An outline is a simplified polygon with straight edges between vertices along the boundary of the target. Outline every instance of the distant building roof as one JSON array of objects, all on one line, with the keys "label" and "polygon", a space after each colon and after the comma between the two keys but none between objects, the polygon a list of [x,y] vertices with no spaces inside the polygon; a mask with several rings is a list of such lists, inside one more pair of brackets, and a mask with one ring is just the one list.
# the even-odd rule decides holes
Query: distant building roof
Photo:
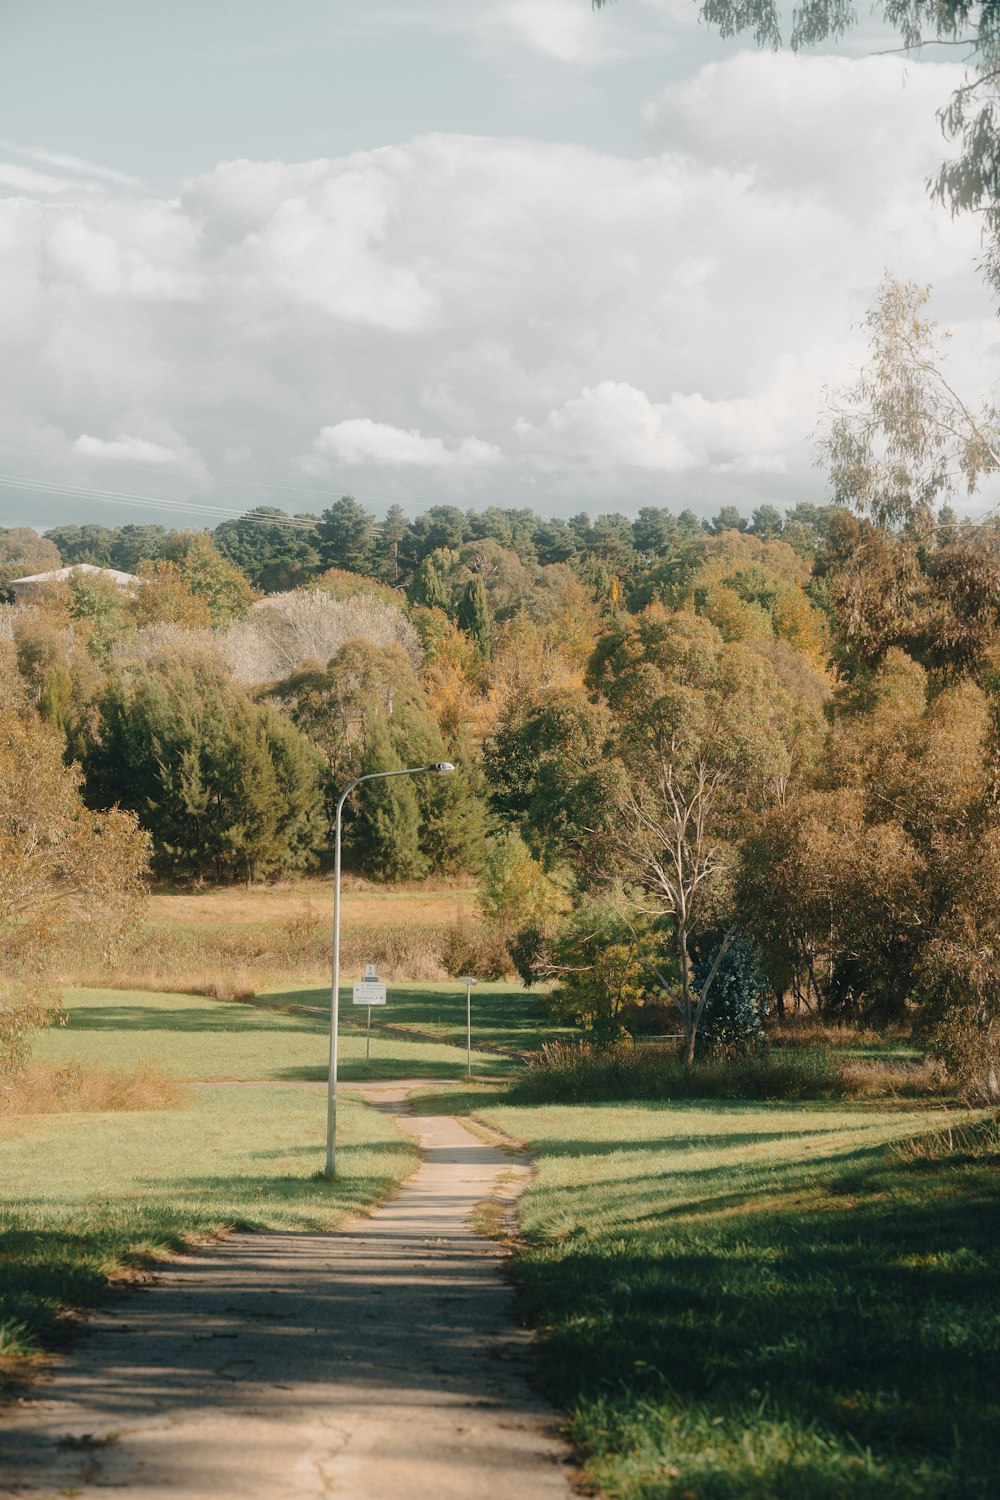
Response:
[{"label": "distant building roof", "polygon": [[121,588],[127,588],[142,582],[136,575],[114,569],[104,568],[89,564],[83,563],[12,580],[10,585],[16,597],[23,595],[33,586],[43,586],[69,579],[74,572],[101,575]]}]

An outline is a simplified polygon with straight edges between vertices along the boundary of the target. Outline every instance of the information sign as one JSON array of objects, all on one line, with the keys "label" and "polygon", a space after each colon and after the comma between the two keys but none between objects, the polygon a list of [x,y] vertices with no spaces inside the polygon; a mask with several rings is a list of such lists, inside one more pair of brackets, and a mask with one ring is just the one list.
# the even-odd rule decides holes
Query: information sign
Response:
[{"label": "information sign", "polygon": [[353,986],[352,998],[355,1005],[373,1006],[386,1004],[386,986],[384,982],[368,980],[355,982]]}]

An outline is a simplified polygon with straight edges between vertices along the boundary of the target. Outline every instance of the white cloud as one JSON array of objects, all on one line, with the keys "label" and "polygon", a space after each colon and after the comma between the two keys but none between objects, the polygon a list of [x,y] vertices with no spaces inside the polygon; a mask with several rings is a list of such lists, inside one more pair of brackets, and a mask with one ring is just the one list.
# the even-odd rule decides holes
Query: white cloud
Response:
[{"label": "white cloud", "polygon": [[53,195],[97,191],[96,185],[92,183],[80,183],[75,180],[54,176],[12,163],[0,161],[0,189],[6,188],[16,193],[28,195]]},{"label": "white cloud", "polygon": [[511,32],[516,38],[550,58],[562,63],[592,65],[608,60],[609,54],[617,53],[615,29],[606,24],[602,27],[588,7],[573,0],[505,0],[487,13],[485,18],[477,18],[477,24],[502,28]]},{"label": "white cloud", "polygon": [[140,180],[116,169],[94,163],[70,154],[52,151],[38,147],[25,147],[0,139],[0,151],[30,161],[34,161],[59,170],[109,183],[119,187],[142,189],[143,185]]},{"label": "white cloud", "polygon": [[[261,503],[259,484],[298,487],[347,467],[352,490],[377,508],[395,501],[416,510],[441,497],[571,512],[661,503],[700,507],[822,496],[808,442],[826,386],[848,379],[864,350],[856,325],[885,270],[935,283],[934,314],[956,327],[953,368],[957,385],[976,394],[1000,375],[995,312],[974,271],[979,226],[929,203],[924,185],[942,151],[934,113],[955,79],[951,66],[911,65],[905,90],[895,61],[739,55],[661,93],[648,113],[652,151],[639,161],[576,145],[448,135],[307,163],[230,161],[161,199],[104,183],[102,193],[0,197],[0,316],[6,351],[0,374],[0,442],[62,455],[54,475],[85,479],[95,460],[70,447],[80,434],[111,446],[137,441],[195,457],[225,503]],[[164,488],[181,484],[167,461],[144,465]],[[312,485],[321,509],[332,486]]]},{"label": "white cloud", "polygon": [[538,428],[521,419],[515,429],[531,448],[557,455],[566,466],[582,463],[604,472],[627,468],[674,474],[710,465],[715,472],[782,473],[786,465],[779,451],[800,437],[802,412],[795,398],[795,383],[786,370],[759,397],[709,400],[699,393],[673,393],[667,401],[655,402],[644,392],[625,382],[604,381],[553,409]]},{"label": "white cloud", "polygon": [[336,425],[324,427],[315,440],[312,451],[302,459],[302,467],[307,473],[322,474],[328,472],[331,459],[346,465],[373,464],[380,467],[412,467],[424,469],[472,469],[495,463],[502,456],[496,446],[471,436],[462,437],[449,447],[437,436],[425,436],[417,430],[404,430],[366,418],[344,420]]},{"label": "white cloud", "polygon": [[157,465],[174,464],[185,461],[184,456],[171,449],[135,436],[123,434],[114,439],[106,440],[83,433],[69,446],[72,453],[85,457],[120,463],[139,463]]}]

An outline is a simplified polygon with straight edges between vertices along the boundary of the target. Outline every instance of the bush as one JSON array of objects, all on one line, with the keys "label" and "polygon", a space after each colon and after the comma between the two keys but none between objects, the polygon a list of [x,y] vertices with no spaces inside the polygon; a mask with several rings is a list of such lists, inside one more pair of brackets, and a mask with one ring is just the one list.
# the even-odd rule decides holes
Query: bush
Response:
[{"label": "bush", "polygon": [[850,1092],[834,1059],[822,1051],[748,1056],[738,1060],[706,1059],[687,1069],[675,1048],[618,1044],[600,1048],[589,1042],[568,1043],[548,1042],[511,1089],[509,1097],[512,1103],[591,1103],[620,1100],[721,1099],[755,1099],[766,1100],[838,1097]]},{"label": "bush", "polygon": [[[737,937],[727,949],[714,976],[699,1028],[700,1044],[709,1052],[731,1057],[744,1056],[760,1051],[767,1045],[764,1024],[764,1003],[769,987],[752,950],[742,938]],[[716,957],[713,953],[695,968],[694,983],[699,991],[709,974]]]},{"label": "bush", "polygon": [[483,979],[496,980],[510,975],[514,970],[507,946],[496,926],[488,922],[472,923],[466,916],[460,916],[445,932],[441,950],[441,960],[449,976],[456,977],[468,975]]}]

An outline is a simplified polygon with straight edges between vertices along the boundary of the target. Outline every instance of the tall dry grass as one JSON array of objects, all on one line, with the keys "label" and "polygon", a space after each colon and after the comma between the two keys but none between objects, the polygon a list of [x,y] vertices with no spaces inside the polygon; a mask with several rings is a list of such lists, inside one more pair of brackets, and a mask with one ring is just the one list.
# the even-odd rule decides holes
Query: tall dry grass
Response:
[{"label": "tall dry grass", "polygon": [[144,1065],[133,1069],[86,1070],[76,1064],[58,1068],[42,1063],[29,1063],[22,1071],[0,1083],[0,1115],[12,1116],[74,1112],[138,1111],[181,1107],[185,1100],[183,1087],[151,1066]]},{"label": "tall dry grass", "polygon": [[[329,924],[305,913],[272,923],[214,926],[206,924],[143,923],[112,956],[82,954],[63,963],[63,983],[87,986],[201,994],[221,999],[243,999],[276,984],[320,983],[330,974],[331,938]],[[366,963],[374,963],[386,979],[432,980],[448,977],[443,957],[448,930],[446,926],[391,924],[343,925],[341,940],[341,969],[346,979],[363,974]]]}]

